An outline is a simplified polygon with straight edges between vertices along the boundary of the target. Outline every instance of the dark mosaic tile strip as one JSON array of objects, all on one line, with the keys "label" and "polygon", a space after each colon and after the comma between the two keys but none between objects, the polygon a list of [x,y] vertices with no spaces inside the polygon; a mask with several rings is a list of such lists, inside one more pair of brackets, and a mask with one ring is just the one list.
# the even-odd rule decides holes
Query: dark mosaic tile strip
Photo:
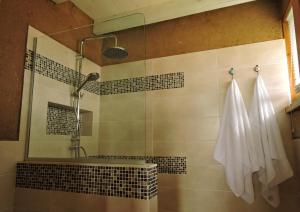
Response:
[{"label": "dark mosaic tile strip", "polygon": [[97,158],[107,160],[145,160],[147,164],[148,163],[152,163],[157,164],[157,169],[158,173],[175,174],[186,174],[187,172],[187,159],[186,157],[174,156],[115,156],[99,155],[97,156],[90,156],[93,158]]},{"label": "dark mosaic tile strip", "polygon": [[58,191],[81,193],[100,195],[140,199],[150,199],[157,195],[157,171],[156,167],[149,168],[127,167],[103,166],[76,165],[54,164],[17,163],[16,187],[23,188]]},{"label": "dark mosaic tile strip", "polygon": [[157,164],[157,169],[159,173],[174,174],[187,174],[187,170],[186,157],[181,157],[163,156],[155,156],[151,157],[146,157],[146,162],[149,163],[153,163]]},{"label": "dark mosaic tile strip", "polygon": [[[48,104],[47,117],[47,126],[46,131],[48,135],[72,135],[72,134],[76,129],[76,125],[77,123],[75,114],[73,110],[72,109],[56,107],[49,105]],[[80,124],[82,127],[83,125],[82,118]]]},{"label": "dark mosaic tile strip", "polygon": [[[177,73],[172,73],[166,74],[132,78],[119,80],[107,81],[101,82],[93,81],[86,84],[83,89],[89,92],[99,95],[109,95],[126,93],[147,91],[169,89],[180,88],[184,87],[184,72],[179,72]],[[75,85],[76,81],[79,76],[76,71],[54,61],[50,59],[39,54],[36,54],[36,65],[35,69],[37,73],[55,80],[65,83],[69,85]],[[27,50],[26,55],[25,69],[32,70],[32,65],[33,53],[31,50]],[[86,77],[85,75],[81,74],[81,81],[84,81]]]},{"label": "dark mosaic tile strip", "polygon": [[[79,74],[74,70],[52,60],[39,54],[36,54],[36,60],[35,71],[39,74],[69,85],[76,85]],[[84,90],[100,95],[100,83],[96,81],[94,81],[87,83],[83,88]],[[33,56],[33,51],[29,50],[27,50],[26,55],[25,65],[25,69],[30,70],[32,70]],[[86,79],[86,75],[80,74],[80,78],[82,82]]]},{"label": "dark mosaic tile strip", "polygon": [[166,74],[141,77],[110,81],[102,82],[100,86],[100,91],[101,95],[109,95],[127,93],[146,91],[158,90],[169,89],[180,88],[184,87],[184,74],[183,72],[180,72],[176,73],[172,73]]}]

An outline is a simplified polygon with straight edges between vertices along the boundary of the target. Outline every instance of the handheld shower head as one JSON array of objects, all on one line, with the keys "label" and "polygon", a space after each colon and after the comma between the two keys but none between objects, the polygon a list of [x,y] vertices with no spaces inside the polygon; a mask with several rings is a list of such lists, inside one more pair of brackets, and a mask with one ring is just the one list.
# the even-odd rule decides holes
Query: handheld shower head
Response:
[{"label": "handheld shower head", "polygon": [[95,80],[99,79],[99,73],[93,72],[95,73],[89,73],[86,77],[86,78],[79,86],[76,91],[73,92],[73,96],[74,96],[78,97],[79,95],[80,90],[81,90],[86,83],[90,81],[97,81]]}]

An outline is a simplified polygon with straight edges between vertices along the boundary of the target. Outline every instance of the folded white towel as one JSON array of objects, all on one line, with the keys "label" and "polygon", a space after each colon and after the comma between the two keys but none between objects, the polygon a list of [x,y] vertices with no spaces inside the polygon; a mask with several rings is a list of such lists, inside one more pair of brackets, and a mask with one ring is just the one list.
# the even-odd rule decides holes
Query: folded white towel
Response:
[{"label": "folded white towel", "polygon": [[218,139],[214,154],[214,158],[222,164],[225,168],[226,176],[228,185],[235,195],[242,198],[249,203],[254,202],[254,193],[252,179],[252,173],[258,170],[259,168],[256,156],[256,152],[247,112],[236,81],[233,79],[227,92],[224,109],[223,117],[221,123]]},{"label": "folded white towel", "polygon": [[280,132],[271,100],[261,77],[258,75],[255,86],[252,102],[249,113],[249,117],[253,133],[254,139],[258,148],[257,153],[260,170],[258,173],[260,182],[262,183],[262,194],[266,201],[274,207],[277,207],[280,203],[277,185],[294,175],[285,153]]}]

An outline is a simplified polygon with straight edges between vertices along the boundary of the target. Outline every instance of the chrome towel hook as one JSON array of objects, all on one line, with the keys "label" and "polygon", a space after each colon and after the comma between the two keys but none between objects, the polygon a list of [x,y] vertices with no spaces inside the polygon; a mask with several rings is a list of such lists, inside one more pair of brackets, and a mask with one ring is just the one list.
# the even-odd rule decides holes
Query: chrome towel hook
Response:
[{"label": "chrome towel hook", "polygon": [[259,64],[258,66],[257,64],[254,68],[254,71],[258,73],[256,74],[259,74],[260,70]]},{"label": "chrome towel hook", "polygon": [[232,77],[233,80],[235,72],[234,68],[231,68],[228,72]]}]

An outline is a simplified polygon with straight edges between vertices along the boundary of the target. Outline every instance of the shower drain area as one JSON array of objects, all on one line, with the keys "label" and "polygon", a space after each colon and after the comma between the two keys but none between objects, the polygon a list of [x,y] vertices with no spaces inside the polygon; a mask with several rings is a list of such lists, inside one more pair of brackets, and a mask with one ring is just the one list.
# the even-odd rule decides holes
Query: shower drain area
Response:
[{"label": "shower drain area", "polygon": [[[47,117],[47,123],[46,134],[49,135],[71,135],[76,129],[76,118],[74,108],[72,107],[56,103],[50,102],[48,102]],[[92,136],[93,113],[94,112],[82,109],[80,111],[80,121],[81,135],[84,136]]]}]

